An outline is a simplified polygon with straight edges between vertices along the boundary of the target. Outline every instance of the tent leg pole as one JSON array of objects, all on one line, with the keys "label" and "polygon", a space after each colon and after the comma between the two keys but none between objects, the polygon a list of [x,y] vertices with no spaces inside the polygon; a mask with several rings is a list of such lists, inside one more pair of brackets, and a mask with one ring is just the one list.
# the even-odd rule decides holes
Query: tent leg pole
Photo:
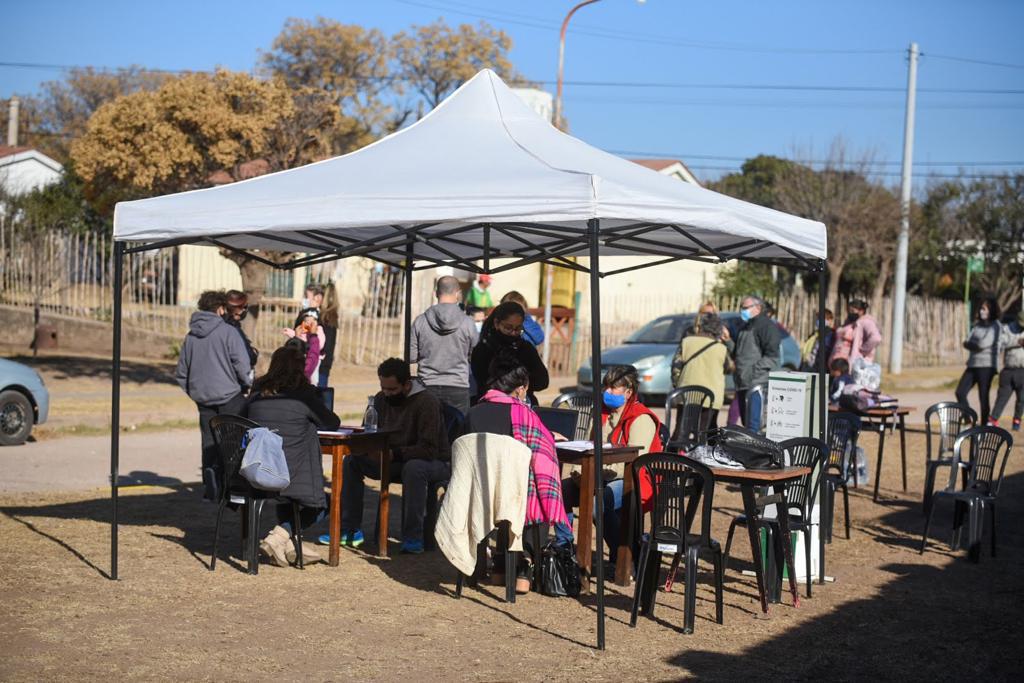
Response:
[{"label": "tent leg pole", "polygon": [[111,563],[110,580],[118,580],[118,506],[119,450],[121,361],[123,269],[125,242],[114,242],[113,324],[112,353],[113,357],[112,376],[111,436],[110,455],[110,475],[112,508],[111,531]]},{"label": "tent leg pole", "polygon": [[[590,219],[588,223],[590,242],[590,274],[592,365],[592,389],[593,395],[592,418],[592,434],[595,457],[595,470],[599,485],[603,485],[601,474],[603,470],[603,447],[601,359],[600,320],[599,219]],[[596,528],[595,532],[597,549],[596,557],[597,599],[597,649],[605,650],[604,560],[603,519],[604,495],[600,488],[596,493]]]},{"label": "tent leg pole", "polygon": [[411,354],[412,289],[413,261],[412,245],[408,245],[406,251],[406,255],[404,273],[404,295],[405,301],[404,312],[403,356],[407,363],[412,363]]},{"label": "tent leg pole", "polygon": [[826,296],[828,281],[828,272],[825,261],[821,260],[819,264],[818,318],[817,323],[819,351],[816,360],[818,374],[819,392],[819,439],[826,442],[827,428],[826,421],[829,397],[828,393],[829,389],[827,382],[828,378],[827,363],[825,356],[825,328],[824,313],[826,306]]}]

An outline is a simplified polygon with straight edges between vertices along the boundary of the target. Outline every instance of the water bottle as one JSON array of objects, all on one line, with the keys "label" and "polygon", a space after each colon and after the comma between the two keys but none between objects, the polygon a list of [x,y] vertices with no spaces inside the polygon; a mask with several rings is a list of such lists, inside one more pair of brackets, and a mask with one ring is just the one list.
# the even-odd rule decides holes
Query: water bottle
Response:
[{"label": "water bottle", "polygon": [[368,396],[368,404],[363,419],[363,427],[366,432],[373,432],[377,431],[378,423],[378,414],[374,406],[375,396]]}]

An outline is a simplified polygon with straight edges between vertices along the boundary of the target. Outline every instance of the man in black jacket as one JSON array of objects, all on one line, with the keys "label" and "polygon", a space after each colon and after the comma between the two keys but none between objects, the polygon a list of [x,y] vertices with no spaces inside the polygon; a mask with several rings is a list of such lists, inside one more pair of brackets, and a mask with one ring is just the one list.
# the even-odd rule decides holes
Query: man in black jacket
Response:
[{"label": "man in black jacket", "polygon": [[[402,481],[404,517],[402,532],[402,552],[418,554],[423,551],[423,532],[427,497],[430,485],[450,478],[450,450],[440,402],[418,379],[411,377],[409,364],[402,359],[390,358],[377,367],[381,390],[375,397],[375,407],[378,412],[380,430],[394,430],[389,439],[392,461],[391,470],[393,477]],[[354,546],[361,544],[363,539],[361,528],[365,477],[379,478],[380,466],[377,457],[354,455],[346,458],[344,464],[342,500],[342,542]],[[378,533],[388,533],[385,528]]]},{"label": "man in black jacket", "polygon": [[780,367],[780,354],[781,334],[777,325],[764,313],[765,305],[763,300],[755,296],[749,296],[743,299],[740,312],[743,323],[738,332],[735,349],[735,378],[736,396],[744,426],[756,431],[761,430],[764,401],[767,388],[769,372],[776,370]]}]

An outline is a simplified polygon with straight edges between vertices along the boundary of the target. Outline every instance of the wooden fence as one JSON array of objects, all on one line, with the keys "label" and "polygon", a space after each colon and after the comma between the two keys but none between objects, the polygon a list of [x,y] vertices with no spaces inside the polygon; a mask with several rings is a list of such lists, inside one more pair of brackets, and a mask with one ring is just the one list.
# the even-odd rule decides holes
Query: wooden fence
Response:
[{"label": "wooden fence", "polygon": [[[25,233],[12,230],[0,216],[0,303],[78,317],[109,322],[112,312],[112,264],[110,238],[103,234],[44,231],[24,237]],[[362,303],[340,313],[337,359],[345,363],[370,366],[389,356],[401,355],[405,293],[402,273],[394,268],[374,269],[351,299]],[[178,257],[175,248],[125,256],[124,325],[162,334],[185,335],[193,308],[177,305]],[[967,324],[967,312],[962,302],[908,297],[904,361],[907,367],[962,363],[961,340]],[[642,325],[664,314],[691,312],[692,299],[687,292],[602,295],[602,347],[616,346]],[[578,318],[571,309],[556,309],[550,354],[552,374],[570,375],[590,356],[590,328],[586,311]],[[293,300],[265,298],[252,329],[253,342],[262,350],[275,349],[283,340],[282,328],[293,324],[297,306]],[[809,335],[817,312],[817,297],[798,290],[776,299],[777,317],[798,341]],[[884,299],[880,311],[873,312],[884,334],[878,358],[886,362],[889,350],[888,324],[892,301]],[[414,290],[414,314],[429,305],[429,292]],[[721,310],[738,310],[739,301],[718,301]],[[533,312],[539,319],[543,313],[535,308]]]}]

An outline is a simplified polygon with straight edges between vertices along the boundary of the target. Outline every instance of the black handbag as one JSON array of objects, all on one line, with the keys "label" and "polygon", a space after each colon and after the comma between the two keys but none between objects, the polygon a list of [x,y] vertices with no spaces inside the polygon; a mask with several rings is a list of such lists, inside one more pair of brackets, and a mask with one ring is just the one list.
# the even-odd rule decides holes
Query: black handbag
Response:
[{"label": "black handbag", "polygon": [[784,462],[782,449],[779,444],[749,429],[736,425],[731,425],[711,430],[708,435],[708,445],[719,447],[733,460],[741,464],[748,469],[777,469],[782,467]]},{"label": "black handbag", "polygon": [[556,597],[576,597],[580,594],[582,585],[580,568],[577,561],[575,549],[571,543],[562,544],[551,541],[544,546],[541,555],[541,592],[545,595]]}]

